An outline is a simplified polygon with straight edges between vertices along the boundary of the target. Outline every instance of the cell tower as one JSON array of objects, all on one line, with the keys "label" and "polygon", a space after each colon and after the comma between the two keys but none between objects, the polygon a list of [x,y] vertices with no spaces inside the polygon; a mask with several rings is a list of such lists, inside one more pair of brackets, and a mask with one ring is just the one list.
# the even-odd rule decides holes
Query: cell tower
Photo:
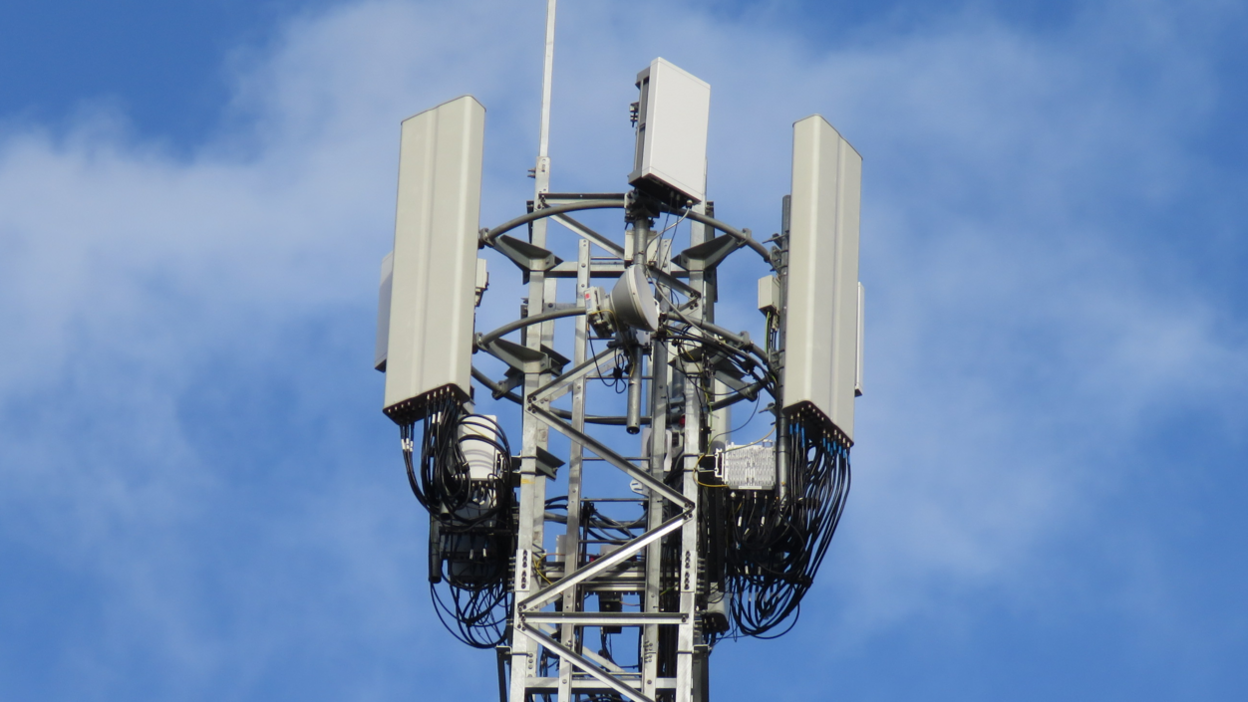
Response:
[{"label": "cell tower", "polygon": [[[619,700],[688,702],[709,700],[708,660],[715,642],[725,636],[773,637],[788,630],[828,548],[849,491],[854,399],[861,391],[863,292],[857,278],[861,156],[817,114],[794,123],[791,194],[783,199],[780,232],[764,241],[716,217],[705,192],[710,86],[660,57],[637,75],[636,154],[624,193],[551,192],[548,147],[555,0],[548,0],[544,89],[535,194],[522,215],[491,228],[479,228],[485,108],[467,95],[403,121],[394,251],[383,262],[376,367],[386,373],[384,413],[398,424],[410,487],[429,514],[429,577],[435,608],[453,635],[471,646],[496,649],[501,702]],[[736,252],[757,260],[758,305],[766,329],[761,343],[715,323],[715,303],[720,282],[740,290],[740,281],[718,280],[718,266]],[[752,403],[774,422],[766,439],[734,446],[727,414],[736,403]],[[528,294],[489,293],[484,249],[491,249],[519,269]],[[519,318],[492,330],[475,327],[477,308],[521,299]],[[577,218],[592,210],[619,210],[622,237],[600,232]],[[514,417],[475,414],[474,396],[514,403]],[[675,241],[685,222],[688,242]],[[503,427],[520,427],[518,442]]]}]

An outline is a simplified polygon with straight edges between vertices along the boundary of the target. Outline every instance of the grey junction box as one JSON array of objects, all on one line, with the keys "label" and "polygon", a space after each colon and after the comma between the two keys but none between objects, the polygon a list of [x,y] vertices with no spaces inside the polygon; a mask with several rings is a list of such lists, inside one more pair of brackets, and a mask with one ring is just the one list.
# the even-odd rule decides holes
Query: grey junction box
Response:
[{"label": "grey junction box", "polygon": [[852,442],[853,438],[854,400],[859,382],[860,291],[858,281],[860,199],[862,157],[821,115],[814,115],[794,123],[790,233],[783,403],[786,412],[813,406]]},{"label": "grey junction box", "polygon": [[409,118],[402,123],[397,207],[386,365],[384,412],[398,423],[423,418],[429,400],[449,394],[462,401],[469,399],[474,316],[485,109],[474,97],[463,96]]}]

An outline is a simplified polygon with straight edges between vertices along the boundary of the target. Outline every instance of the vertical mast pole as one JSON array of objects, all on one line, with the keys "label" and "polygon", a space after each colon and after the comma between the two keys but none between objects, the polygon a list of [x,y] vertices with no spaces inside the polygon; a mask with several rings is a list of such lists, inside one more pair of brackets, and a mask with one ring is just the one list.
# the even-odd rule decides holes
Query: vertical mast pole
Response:
[{"label": "vertical mast pole", "polygon": [[[522,412],[522,447],[519,528],[517,536],[516,571],[514,586],[513,624],[518,623],[518,603],[539,586],[534,568],[535,560],[544,561],[544,529],[545,477],[536,470],[536,450],[546,448],[548,429],[525,408]],[[549,134],[556,0],[547,0],[547,17],[545,39],[543,81],[538,156],[534,171],[535,186],[533,207],[541,208],[550,183]],[[510,702],[526,702],[528,679],[538,676],[538,646],[531,637],[515,632],[512,637]],[[544,272],[530,273],[526,315],[540,314],[545,310],[548,285]],[[526,346],[537,351],[553,340],[554,324],[539,324],[525,335]],[[530,226],[530,243],[544,248],[546,244],[547,219],[535,220]],[[526,373],[524,391],[525,398],[549,379],[549,374]]]},{"label": "vertical mast pole", "polygon": [[541,195],[549,191],[549,171],[550,161],[548,153],[551,105],[556,7],[556,0],[547,0],[547,15],[545,40],[543,83],[539,138],[538,158],[535,170],[535,201],[540,199]]}]

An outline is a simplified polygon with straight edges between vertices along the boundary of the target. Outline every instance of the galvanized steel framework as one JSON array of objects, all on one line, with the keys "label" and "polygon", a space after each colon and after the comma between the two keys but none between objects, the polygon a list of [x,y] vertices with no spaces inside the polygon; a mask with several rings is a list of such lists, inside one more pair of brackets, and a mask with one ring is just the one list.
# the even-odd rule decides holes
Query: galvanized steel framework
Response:
[{"label": "galvanized steel framework", "polygon": [[[591,330],[584,314],[575,316],[572,369],[556,377],[547,363],[530,363],[524,374],[519,510],[510,648],[500,648],[500,680],[504,663],[510,663],[510,702],[527,702],[533,692],[556,690],[559,702],[569,702],[575,693],[614,692],[639,702],[655,701],[658,689],[673,690],[676,702],[693,701],[695,668],[705,672],[707,649],[698,646],[696,600],[698,569],[696,460],[703,452],[703,419],[696,395],[685,392],[684,436],[678,488],[669,487],[662,474],[670,449],[666,428],[672,374],[667,343],[660,340],[649,343],[650,378],[644,379],[640,344],[633,348],[626,422],[637,423],[643,383],[649,384],[650,420],[648,462],[632,462],[586,432],[586,380],[601,367],[589,348]],[[535,199],[530,208],[529,245],[539,250],[509,257],[527,271],[529,291],[526,310],[531,317],[563,309],[584,311],[585,295],[595,277],[618,278],[626,264],[645,265],[654,277],[669,280],[692,298],[686,315],[711,321],[714,292],[702,271],[688,272],[688,286],[680,286],[672,276],[672,262],[665,256],[646,257],[653,237],[648,214],[626,196],[603,198],[582,195],[563,198],[550,195],[549,129],[556,0],[548,0],[538,161],[534,169]],[[591,563],[580,563],[582,481],[586,449],[649,489],[645,532]],[[567,467],[568,493],[562,564],[545,556],[546,479],[539,467],[539,451],[545,453],[550,428],[571,440]],[[627,671],[581,646],[585,627],[640,627],[640,671]],[[569,212],[600,207],[624,207],[632,241],[620,245],[572,218]],[[679,610],[660,611],[662,539],[679,534]],[[551,217],[579,237],[576,263],[553,265],[553,256],[539,256],[546,247]],[[594,591],[636,592],[641,600],[638,613],[585,611],[587,593]],[[556,344],[553,318],[527,331],[523,339],[533,358],[542,359]],[[660,627],[677,627],[675,657],[675,677],[659,676]],[[559,278],[576,279],[576,301],[567,306],[556,299]],[[538,664],[543,649],[559,658],[557,677],[541,676]],[[552,412],[551,401],[571,392],[571,418],[566,421]],[[705,242],[709,227],[699,222],[691,226],[691,247]],[[482,245],[494,246],[511,224],[482,234]],[[591,257],[591,243],[605,250],[614,261]],[[540,566],[545,584],[533,572]]]},{"label": "galvanized steel framework", "polygon": [[[750,232],[716,220],[711,203],[651,184],[626,193],[551,193],[548,155],[555,0],[547,0],[545,67],[534,197],[524,215],[477,235],[480,248],[491,248],[520,268],[527,290],[519,319],[442,351],[433,332],[386,323],[406,335],[389,341],[389,355],[379,349],[379,370],[389,357],[410,362],[409,335],[427,354],[493,356],[508,369],[498,380],[483,365],[470,368],[478,389],[520,405],[522,438],[519,456],[496,453],[499,471],[486,481],[471,480],[494,491],[450,506],[422,493],[412,461],[445,472],[447,456],[430,457],[465,437],[446,434],[469,395],[465,376],[447,385],[387,376],[387,414],[402,426],[412,490],[431,513],[431,583],[462,575],[453,586],[471,592],[488,549],[497,596],[512,594],[505,632],[464,640],[479,647],[497,642],[500,700],[704,702],[708,699],[708,635],[726,632],[730,615],[747,635],[758,635],[793,613],[791,607],[773,612],[754,601],[766,621],[747,628],[734,600],[732,615],[715,604],[728,586],[723,556],[707,546],[728,521],[722,500],[703,483],[717,443],[728,435],[727,407],[770,392],[775,434],[774,477],[762,502],[729,491],[738,504],[764,504],[760,526],[779,519],[786,534],[796,524],[803,538],[772,541],[792,557],[777,564],[737,533],[737,578],[766,571],[784,580],[789,603],[801,601],[839,518],[847,489],[854,392],[861,382],[852,372],[836,378],[837,406],[817,393],[783,402],[789,262],[789,200],[786,196],[780,233],[762,244]],[[805,242],[831,242],[834,253],[798,269],[791,281],[807,297],[828,261],[834,262],[841,297],[848,299],[857,278],[858,181],[861,160],[827,122],[815,116],[795,125],[794,205],[807,217],[793,236]],[[759,283],[770,291],[766,350],[715,323],[716,269],[727,256],[746,247],[775,275]],[[395,278],[440,280],[442,259],[425,251],[429,242],[451,235],[466,245],[472,229],[416,217],[411,233],[396,224]],[[441,179],[455,182],[464,193],[479,193],[480,123],[460,136],[451,120],[420,147],[432,154],[446,144],[476,144],[462,162],[478,169],[465,181],[450,164],[443,171],[417,158],[426,190]],[[861,366],[861,286],[856,323],[839,307],[807,325],[859,343],[856,360],[842,353],[838,367]],[[605,308],[595,302],[601,281],[620,281],[630,299],[655,297],[661,314],[633,309],[613,295]],[[480,541],[456,525],[471,523],[497,535],[495,517],[515,540],[509,566],[497,541]],[[622,215],[622,242],[577,219],[593,209]],[[624,405],[591,402],[590,383],[607,378],[625,387]],[[626,523],[607,519],[614,536],[590,538],[608,508],[633,507],[637,518]],[[636,648],[636,665],[615,661],[606,640],[621,635]],[[460,99],[417,117],[432,130],[445,107],[484,111],[471,99]],[[394,293],[403,308],[392,313],[383,281],[383,316],[402,321],[414,313],[407,297]],[[454,307],[466,316],[472,303],[466,273],[460,272]],[[566,514],[547,500],[548,485],[566,481]],[[415,421],[443,437],[414,451]],[[833,479],[808,465],[809,455],[835,461],[839,471]],[[765,370],[749,379],[724,364],[729,356]],[[551,454],[552,430],[568,440],[567,463]],[[659,59],[650,69],[678,72],[707,91],[710,87]],[[687,222],[687,246],[663,234]],[[816,358],[818,380],[825,380],[834,356]],[[814,153],[810,174],[798,174],[798,155]],[[695,159],[692,181],[704,180],[704,159]],[[613,470],[632,481],[604,482],[597,478]],[[602,635],[601,651],[587,643],[587,631]],[[663,215],[677,223],[656,233],[655,221]],[[731,594],[740,599],[751,586],[738,581]],[[624,456],[618,448],[627,442],[641,449]],[[403,235],[419,243],[399,252]],[[461,624],[475,616],[455,612]],[[477,305],[485,283],[477,279]],[[610,430],[623,425],[631,437]],[[439,522],[452,530],[439,536]]]},{"label": "galvanized steel framework", "polygon": [[[643,394],[649,401],[649,431],[640,462],[624,458],[586,430],[586,382],[603,364],[590,350],[591,327],[583,314],[585,295],[595,278],[617,279],[628,265],[644,265],[669,302],[683,295],[680,316],[693,323],[714,323],[715,277],[707,274],[727,253],[749,243],[768,260],[768,252],[745,233],[709,218],[703,202],[680,213],[691,220],[689,248],[694,250],[714,237],[713,223],[725,231],[725,240],[701,258],[682,259],[688,268],[672,265],[670,247],[654,246],[650,212],[631,193],[605,196],[590,194],[551,195],[548,150],[556,0],[548,0],[539,152],[534,172],[536,194],[528,215],[481,234],[481,245],[498,248],[525,271],[528,282],[527,317],[551,316],[526,330],[524,344],[530,352],[523,383],[519,508],[510,645],[499,648],[500,684],[509,668],[508,700],[526,702],[536,693],[556,691],[559,702],[567,702],[582,694],[613,692],[638,702],[650,702],[660,697],[682,702],[707,700],[707,646],[703,646],[696,597],[699,586],[698,489],[697,462],[706,452],[713,418],[705,414],[700,397],[712,396],[717,388],[698,388],[705,373],[699,360],[671,366],[672,348],[661,338],[633,346],[625,422],[636,429]],[[586,451],[645,487],[646,531],[592,562],[581,562],[581,522]],[[540,465],[552,428],[571,440],[567,466],[567,511],[561,560],[546,556],[546,467]],[[586,627],[639,628],[639,670],[626,670],[583,645]],[[630,227],[623,242],[616,242],[573,218],[571,211],[620,207]],[[556,376],[545,350],[556,347],[554,317],[564,311],[575,315],[572,368]],[[551,218],[579,238],[576,263],[557,263],[547,249]],[[590,592],[637,593],[638,612],[585,611]],[[679,607],[665,611],[660,605],[665,566],[676,569]],[[507,231],[527,223],[529,249],[498,244]],[[557,300],[558,280],[575,279],[575,302]],[[571,416],[565,420],[552,411],[551,402],[571,392]],[[557,676],[542,675],[538,665],[543,653],[558,658]],[[663,540],[678,541],[676,564],[663,564]],[[675,649],[660,642],[661,627],[677,629]],[[670,408],[673,384],[684,388],[682,407]],[[675,440],[668,441],[668,418],[678,419]],[[665,481],[664,464],[677,471],[674,486]],[[606,258],[591,256],[591,245],[604,250]],[[473,376],[502,390],[481,372]]]},{"label": "galvanized steel framework", "polygon": [[[511,645],[500,650],[500,663],[510,663],[509,700],[523,702],[538,692],[556,692],[561,702],[580,694],[612,692],[640,702],[662,698],[684,702],[705,699],[707,647],[702,644],[699,607],[698,460],[705,455],[713,424],[702,398],[714,395],[716,388],[703,387],[708,376],[701,360],[685,358],[674,364],[675,350],[661,332],[627,347],[632,357],[627,414],[605,421],[649,424],[641,461],[623,457],[586,427],[586,383],[600,373],[614,347],[593,356],[583,300],[594,278],[618,278],[628,265],[642,265],[655,282],[668,314],[711,335],[720,330],[713,324],[714,267],[727,253],[747,245],[770,257],[748,234],[707,216],[702,205],[675,213],[691,220],[689,249],[673,263],[669,246],[656,245],[650,218],[655,212],[634,195],[554,194],[543,192],[543,169],[538,168],[538,196],[530,214],[481,234],[482,245],[496,247],[525,270],[528,280],[526,361],[493,346],[497,332],[479,336],[477,347],[524,371],[523,394],[519,397],[478,370],[473,375],[500,397],[508,393],[523,406],[523,443],[520,466],[519,527],[515,558]],[[582,501],[593,502],[581,489],[587,452],[644,487],[646,530],[593,561],[581,542]],[[572,445],[566,466],[568,496],[562,555],[546,553],[548,459],[544,459],[551,428],[567,437]],[[639,628],[640,669],[628,671],[583,645],[586,627]],[[625,242],[614,242],[571,217],[571,211],[620,207],[631,226]],[[575,315],[572,367],[558,374],[549,351],[556,347],[555,318]],[[560,263],[548,250],[551,218],[579,237],[576,262]],[[586,611],[587,594],[600,592],[637,593],[639,611]],[[522,256],[505,232],[527,223],[530,237]],[[557,299],[559,279],[575,280],[575,302]],[[659,600],[666,582],[679,592],[678,607],[662,607]],[[543,674],[538,665],[543,655],[558,657],[558,675]],[[551,403],[571,392],[571,417],[562,417]],[[645,387],[647,416],[634,416]],[[663,628],[676,630],[674,642],[660,640]],[[591,244],[602,248],[606,257],[591,256]]]}]

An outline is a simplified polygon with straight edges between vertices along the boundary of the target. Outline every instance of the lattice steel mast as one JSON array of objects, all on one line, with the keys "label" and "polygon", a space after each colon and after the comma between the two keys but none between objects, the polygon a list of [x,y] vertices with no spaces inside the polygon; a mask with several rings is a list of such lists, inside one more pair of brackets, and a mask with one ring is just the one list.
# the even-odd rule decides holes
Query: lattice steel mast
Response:
[{"label": "lattice steel mast", "polygon": [[[478,229],[485,109],[471,96],[450,101],[403,122],[395,249],[383,265],[377,366],[387,372],[385,413],[399,424],[411,488],[430,514],[430,581],[439,615],[466,644],[497,649],[501,700],[708,700],[708,659],[715,640],[725,634],[764,635],[791,620],[828,547],[848,491],[854,396],[860,391],[862,296],[857,280],[860,156],[818,115],[795,123],[793,190],[784,202],[781,232],[765,242],[716,218],[705,194],[709,85],[659,58],[639,74],[634,167],[628,193],[551,193],[548,151],[555,1],[548,0],[542,110],[534,196],[525,214],[492,229]],[[759,306],[766,322],[763,345],[716,324],[717,268],[726,257],[745,248],[760,259]],[[489,332],[474,332],[474,318],[489,282],[477,249],[492,249],[520,269],[527,291],[519,319]],[[738,446],[728,443],[727,408],[769,398],[775,440]],[[515,454],[497,417],[473,413],[475,390],[518,405],[521,445]],[[594,210],[619,210],[626,228],[620,241],[577,219]],[[566,437],[566,459],[556,457],[552,436]],[[621,388],[622,404],[603,391],[597,380]],[[675,234],[688,222],[688,245],[675,248]],[[501,378],[473,359],[493,357]],[[548,497],[549,486],[566,488],[566,495]],[[625,660],[617,643],[636,648]],[[657,219],[677,223],[656,231]]]}]

